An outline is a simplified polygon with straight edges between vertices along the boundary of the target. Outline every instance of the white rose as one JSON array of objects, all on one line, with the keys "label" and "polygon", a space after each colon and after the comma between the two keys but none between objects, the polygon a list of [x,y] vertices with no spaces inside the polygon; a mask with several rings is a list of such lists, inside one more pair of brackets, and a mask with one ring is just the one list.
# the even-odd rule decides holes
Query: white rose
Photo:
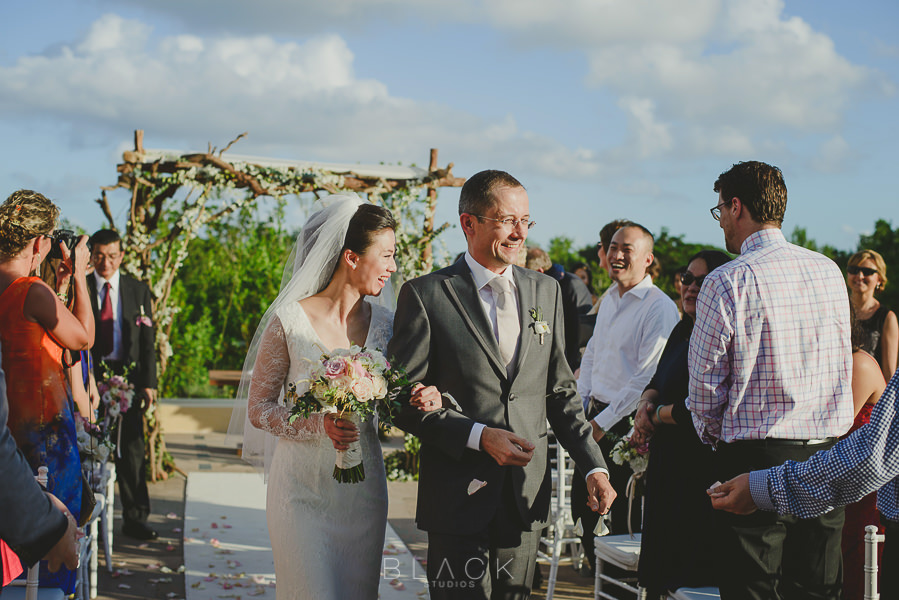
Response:
[{"label": "white rose", "polygon": [[383,399],[387,394],[387,383],[385,379],[379,375],[375,375],[372,380],[373,388],[373,394],[375,398],[379,399]]},{"label": "white rose", "polygon": [[538,321],[534,323],[535,327],[535,332],[538,334],[550,334],[550,329],[547,322],[543,321]]},{"label": "white rose", "polygon": [[120,414],[121,410],[119,404],[114,402],[107,406],[107,415],[111,418],[116,419]]},{"label": "white rose", "polygon": [[353,381],[350,387],[350,391],[355,395],[356,399],[361,402],[367,402],[373,399],[374,386],[372,380],[366,377],[362,377]]}]

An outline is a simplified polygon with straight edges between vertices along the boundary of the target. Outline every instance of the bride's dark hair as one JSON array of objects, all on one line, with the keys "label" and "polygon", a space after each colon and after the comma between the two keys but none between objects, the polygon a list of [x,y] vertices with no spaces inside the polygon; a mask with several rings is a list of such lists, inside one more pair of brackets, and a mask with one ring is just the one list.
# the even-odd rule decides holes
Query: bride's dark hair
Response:
[{"label": "bride's dark hair", "polygon": [[350,250],[361,255],[372,245],[375,234],[385,229],[396,230],[396,222],[389,209],[373,204],[367,203],[359,206],[349,222],[344,244],[342,250]]}]

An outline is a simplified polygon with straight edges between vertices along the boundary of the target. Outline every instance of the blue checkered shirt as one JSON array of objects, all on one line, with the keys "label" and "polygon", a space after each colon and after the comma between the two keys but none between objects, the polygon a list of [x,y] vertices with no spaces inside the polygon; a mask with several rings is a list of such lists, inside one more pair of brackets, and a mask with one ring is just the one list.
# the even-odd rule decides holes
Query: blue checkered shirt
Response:
[{"label": "blue checkered shirt", "polygon": [[804,518],[820,515],[838,506],[856,502],[873,491],[877,490],[877,507],[882,515],[892,521],[899,521],[899,370],[896,371],[874,409],[869,423],[860,428],[828,450],[819,452],[804,462],[787,461],[784,465],[750,473],[750,491],[757,506],[762,509]]}]

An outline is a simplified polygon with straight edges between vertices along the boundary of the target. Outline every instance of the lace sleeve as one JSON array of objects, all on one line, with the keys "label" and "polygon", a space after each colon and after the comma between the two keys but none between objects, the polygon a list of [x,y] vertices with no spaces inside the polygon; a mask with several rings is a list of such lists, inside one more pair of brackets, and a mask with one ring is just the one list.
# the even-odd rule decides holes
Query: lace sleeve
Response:
[{"label": "lace sleeve", "polygon": [[254,366],[248,394],[248,417],[254,427],[280,437],[295,440],[309,440],[324,434],[323,414],[319,413],[311,414],[307,419],[299,418],[292,423],[288,423],[289,409],[279,402],[290,365],[290,358],[285,331],[279,318],[275,316],[264,333],[259,345],[258,355]]}]

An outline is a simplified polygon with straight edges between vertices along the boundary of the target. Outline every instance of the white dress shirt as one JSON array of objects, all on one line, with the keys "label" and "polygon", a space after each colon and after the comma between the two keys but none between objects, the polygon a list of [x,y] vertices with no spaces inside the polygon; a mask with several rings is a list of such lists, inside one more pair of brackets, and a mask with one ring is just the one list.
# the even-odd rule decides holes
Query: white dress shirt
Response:
[{"label": "white dress shirt", "polygon": [[680,318],[675,303],[653,283],[648,274],[639,284],[620,296],[617,283],[612,285],[599,308],[593,335],[589,341],[582,359],[577,391],[585,401],[590,398],[609,405],[593,419],[602,430],[607,431],[635,410],[637,403],[655,371],[669,335]]},{"label": "white dress shirt", "polygon": [[122,361],[124,358],[124,352],[122,340],[122,326],[123,320],[122,305],[120,295],[120,272],[117,270],[108,281],[95,272],[98,306],[102,309],[103,303],[105,299],[105,284],[108,282],[110,286],[112,309],[114,317],[113,342],[113,349],[111,353],[100,358],[104,360]]}]

